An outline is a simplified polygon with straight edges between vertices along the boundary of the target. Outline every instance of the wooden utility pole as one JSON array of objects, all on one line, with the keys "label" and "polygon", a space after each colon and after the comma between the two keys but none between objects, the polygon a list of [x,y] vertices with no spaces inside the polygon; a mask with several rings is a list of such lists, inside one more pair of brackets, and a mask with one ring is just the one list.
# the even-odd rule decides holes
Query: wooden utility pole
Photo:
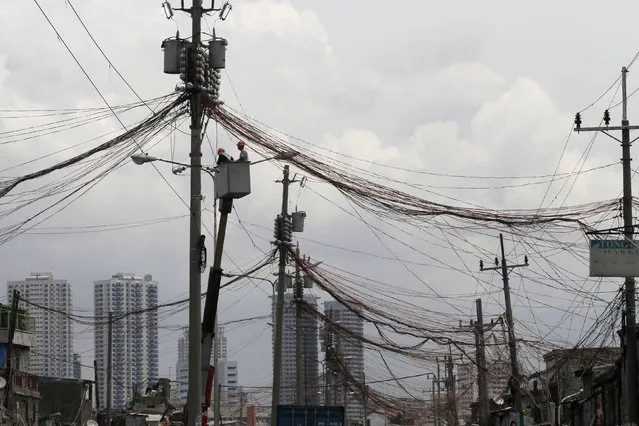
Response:
[{"label": "wooden utility pole", "polygon": [[477,318],[476,327],[476,356],[478,376],[479,410],[479,422],[480,426],[489,426],[490,424],[489,404],[487,368],[486,364],[485,347],[485,342],[483,318],[482,304],[481,299],[476,299]]},{"label": "wooden utility pole", "polygon": [[108,332],[107,351],[108,349],[107,358],[106,385],[106,425],[111,426],[111,418],[112,396],[112,367],[113,349],[112,345],[113,341],[113,317],[112,312],[108,312]]},{"label": "wooden utility pole", "polygon": [[[581,127],[581,115],[577,113],[575,119],[575,131],[580,132],[601,132],[621,143],[622,149],[623,189],[623,203],[624,235],[627,241],[633,240],[634,230],[632,206],[633,200],[631,178],[632,180],[631,157],[630,149],[632,141],[630,139],[630,131],[639,129],[639,126],[630,126],[627,114],[627,92],[626,83],[627,67],[622,67],[622,115],[621,126],[609,126],[610,116],[608,109],[604,113],[604,127]],[[625,334],[626,374],[628,420],[629,424],[639,424],[639,409],[638,368],[636,328],[636,306],[635,277],[625,277],[626,336]],[[621,140],[613,136],[609,132],[614,130],[621,131]]]},{"label": "wooden utility pole", "polygon": [[513,315],[510,296],[509,275],[510,271],[516,268],[529,266],[528,259],[525,255],[523,264],[508,265],[505,256],[505,252],[503,239],[503,235],[500,233],[501,262],[501,266],[498,258],[495,258],[495,267],[484,268],[483,261],[480,261],[480,271],[487,271],[493,270],[501,273],[503,284],[504,297],[506,308],[506,319],[508,331],[508,340],[510,352],[510,359],[512,375],[510,385],[512,395],[514,403],[514,411],[520,415],[520,424],[523,425],[523,413],[521,395],[521,379],[518,362],[517,353],[517,345],[515,336]]},{"label": "wooden utility pole", "polygon": [[7,346],[6,359],[7,381],[5,389],[4,408],[8,411],[12,405],[9,404],[13,402],[13,364],[12,360],[14,356],[14,347],[13,342],[17,323],[18,307],[20,296],[20,292],[14,289],[12,296],[12,305],[11,307]]}]

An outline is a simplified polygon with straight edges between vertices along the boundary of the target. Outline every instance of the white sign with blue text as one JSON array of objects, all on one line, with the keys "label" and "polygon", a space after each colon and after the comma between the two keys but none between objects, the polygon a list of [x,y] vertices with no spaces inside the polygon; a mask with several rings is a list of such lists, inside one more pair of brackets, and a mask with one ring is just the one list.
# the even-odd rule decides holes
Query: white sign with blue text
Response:
[{"label": "white sign with blue text", "polygon": [[639,247],[636,240],[591,240],[590,245],[590,277],[639,277]]}]

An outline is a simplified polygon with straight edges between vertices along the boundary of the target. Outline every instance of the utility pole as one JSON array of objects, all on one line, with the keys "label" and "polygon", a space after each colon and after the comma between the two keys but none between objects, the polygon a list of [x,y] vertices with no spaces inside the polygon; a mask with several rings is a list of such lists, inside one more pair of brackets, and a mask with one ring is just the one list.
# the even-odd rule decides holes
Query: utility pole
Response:
[{"label": "utility pole", "polygon": [[329,407],[332,403],[332,387],[333,377],[332,354],[333,336],[331,327],[332,319],[332,308],[328,314],[328,322],[325,322],[324,340],[325,360],[325,375],[324,406]]},{"label": "utility pole", "polygon": [[368,412],[368,387],[366,384],[366,379],[365,374],[364,372],[362,377],[363,383],[364,392],[363,399],[363,425],[361,426],[368,426],[367,418]]},{"label": "utility pole", "polygon": [[437,422],[436,409],[436,390],[435,392],[436,379],[433,373],[433,375],[431,375],[432,382],[431,383],[431,400],[432,408],[431,408],[433,419],[433,423],[435,426],[439,423]]},{"label": "utility pole", "polygon": [[292,240],[291,229],[291,221],[288,214],[289,185],[296,181],[289,179],[289,166],[285,165],[281,182],[283,187],[281,213],[276,220],[276,226],[275,233],[279,250],[279,265],[276,308],[274,357],[273,378],[273,386],[271,416],[271,426],[277,426],[277,410],[280,398],[281,379],[282,357],[283,324],[284,314],[284,305],[286,286],[286,261],[288,252]]},{"label": "utility pole", "polygon": [[199,426],[201,415],[201,361],[197,354],[202,353],[201,326],[202,322],[201,307],[201,249],[200,245],[201,229],[201,165],[202,153],[201,149],[202,135],[202,96],[197,79],[197,59],[201,42],[201,36],[202,0],[192,0],[191,16],[192,20],[192,43],[188,60],[190,82],[193,86],[190,98],[191,129],[191,141],[190,164],[191,168],[190,181],[190,241],[189,274],[189,348],[188,388],[187,413],[188,424]]},{"label": "utility pole", "polygon": [[454,426],[458,425],[457,405],[456,388],[456,378],[454,374],[454,367],[452,353],[452,346],[449,345],[450,354],[448,358],[448,362],[447,366],[448,370],[448,384],[450,388],[449,397],[449,406],[451,418],[450,424]]},{"label": "utility pole", "polygon": [[503,287],[506,310],[506,319],[508,330],[508,337],[510,353],[510,359],[512,375],[511,382],[511,392],[513,397],[515,413],[519,413],[520,419],[520,424],[524,424],[521,394],[521,378],[519,370],[517,355],[517,347],[514,329],[514,323],[510,296],[509,277],[510,271],[516,268],[529,266],[528,259],[525,255],[523,264],[508,265],[505,256],[505,252],[503,239],[503,235],[500,233],[501,261],[501,266],[498,258],[495,258],[495,267],[484,268],[483,261],[480,260],[480,271],[488,271],[492,270],[500,272],[503,280]]},{"label": "utility pole", "polygon": [[[203,119],[206,108],[215,108],[220,104],[219,99],[220,70],[225,68],[226,40],[212,35],[208,48],[202,44],[201,22],[203,15],[212,12],[219,12],[219,19],[224,21],[231,10],[231,5],[227,2],[220,8],[215,8],[215,0],[211,0],[211,8],[204,8],[201,0],[192,0],[191,7],[185,7],[185,0],[180,0],[180,8],[173,9],[168,0],[165,0],[162,6],[168,19],[172,19],[174,10],[185,12],[191,16],[191,40],[179,39],[179,31],[173,39],[167,39],[161,44],[164,51],[164,72],[168,74],[180,74],[180,78],[185,84],[177,89],[189,93],[190,115],[190,189],[189,206],[190,210],[189,253],[189,309],[188,340],[189,352],[188,375],[188,391],[185,416],[185,424],[191,426],[206,422],[206,412],[210,404],[211,384],[213,380],[214,368],[210,366],[210,352],[213,341],[219,286],[222,271],[219,263],[210,270],[204,319],[201,314],[201,275],[205,270],[204,242],[201,219],[202,185],[201,186]],[[223,213],[219,236],[215,235],[216,257],[221,255],[225,226],[225,211],[232,208],[232,199],[224,199],[219,209]]]},{"label": "utility pole", "polygon": [[219,353],[218,348],[221,350],[219,331],[219,326],[217,323],[217,317],[216,320],[214,335],[213,349],[214,367],[218,371],[214,370],[214,382],[213,386],[214,392],[214,426],[220,426],[221,422],[221,386],[219,382],[219,358],[221,354]]},{"label": "utility pole", "polygon": [[93,364],[94,368],[94,376],[95,386],[96,406],[96,412],[100,412],[100,407],[99,388],[98,371],[98,367],[97,360],[94,360]]},{"label": "utility pole", "polygon": [[480,426],[489,426],[490,422],[489,409],[488,380],[485,352],[485,342],[483,318],[482,303],[481,299],[476,299],[477,318],[476,329],[476,356],[478,375],[479,411],[479,422]]},{"label": "utility pole", "polygon": [[112,395],[112,358],[113,346],[112,348],[113,340],[113,318],[112,313],[110,310],[108,313],[108,321],[107,360],[106,383],[106,425],[111,426],[111,417]]},{"label": "utility pole", "polygon": [[[296,271],[295,276],[295,287],[296,319],[296,404],[301,406],[304,402],[303,388],[302,347],[303,334],[302,331],[302,315],[303,293],[303,283],[301,277],[299,264],[296,263],[295,267]],[[300,253],[299,244],[298,244],[296,252],[298,259]]]},{"label": "utility pole", "polygon": [[[624,235],[627,240],[632,240],[634,234],[632,208],[633,199],[631,181],[632,175],[630,149],[632,141],[630,139],[630,131],[639,129],[639,126],[630,126],[627,114],[627,90],[626,83],[628,69],[622,66],[622,115],[621,126],[609,126],[610,116],[608,109],[604,113],[604,127],[581,127],[581,115],[577,113],[575,119],[575,130],[579,132],[583,131],[587,132],[600,131],[621,143],[622,149],[623,184],[623,205]],[[626,374],[628,418],[630,424],[639,424],[639,404],[637,342],[636,333],[636,312],[635,277],[625,277],[626,339]],[[621,141],[608,132],[614,130],[621,130]]]},{"label": "utility pole", "polygon": [[4,406],[5,410],[12,409],[13,401],[13,364],[12,360],[14,357],[14,348],[13,341],[17,325],[18,303],[19,305],[20,292],[14,289],[12,296],[12,301],[9,326],[6,359],[7,381],[5,391]]},{"label": "utility pole", "polygon": [[436,357],[437,369],[437,403],[436,408],[437,426],[439,426],[441,422],[440,408],[441,400],[441,385],[440,387],[441,379],[441,372],[440,368],[439,357]]}]

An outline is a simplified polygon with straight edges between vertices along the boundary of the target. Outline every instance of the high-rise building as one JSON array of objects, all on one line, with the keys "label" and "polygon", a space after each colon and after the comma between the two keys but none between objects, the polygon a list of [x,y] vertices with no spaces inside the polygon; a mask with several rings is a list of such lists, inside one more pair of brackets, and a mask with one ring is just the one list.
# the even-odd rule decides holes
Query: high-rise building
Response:
[{"label": "high-rise building", "polygon": [[[283,326],[281,383],[280,396],[280,404],[294,404],[296,387],[296,341],[296,307],[292,293],[285,293],[284,317]],[[316,316],[310,315],[302,311],[302,358],[303,380],[303,399],[305,405],[319,405],[320,378],[318,374],[318,321]],[[313,308],[317,310],[317,297],[305,293],[304,298],[305,302]],[[273,317],[275,319],[276,301],[272,301]],[[274,348],[275,333],[273,329],[273,346]]]},{"label": "high-rise building", "polygon": [[[348,371],[358,383],[363,383],[365,379],[364,348],[361,339],[338,339],[336,341],[337,350],[343,361]],[[333,322],[339,323],[340,326],[350,331],[353,335],[363,337],[364,333],[364,326],[363,319],[345,306],[337,301],[324,301],[324,313]],[[346,411],[346,418],[352,423],[358,423],[363,421],[364,415],[364,409],[362,405],[358,400],[353,398],[348,390],[342,385],[340,387],[340,378],[338,377],[336,381],[338,385],[331,393],[335,399],[334,403],[329,401],[329,405],[342,405],[345,401]]]},{"label": "high-rise building", "polygon": [[[182,336],[178,338],[177,348],[178,350],[178,359],[176,365],[176,379],[173,393],[175,402],[185,404],[188,392],[188,362],[189,358],[188,335],[188,328],[185,328]],[[218,336],[215,340],[214,354],[212,354],[210,362],[213,366],[216,352],[219,362],[226,361],[227,355],[227,339],[224,334],[224,327],[218,327]],[[220,372],[220,381],[219,384],[222,385],[222,394],[221,392],[222,403],[224,403],[225,394],[227,391],[227,383],[222,381],[221,378],[229,374],[225,372],[226,364],[218,364],[218,369]],[[237,386],[237,362],[234,365],[234,372],[235,382],[232,386]]]},{"label": "high-rise building", "polygon": [[238,387],[238,370],[237,361],[232,361],[224,359],[218,360],[218,367],[217,371],[219,371],[218,384],[221,390],[220,397],[220,402],[221,406],[228,405],[233,405],[237,404],[241,388]]},{"label": "high-rise building", "polygon": [[78,353],[74,353],[73,356],[73,369],[74,371],[73,378],[80,380],[82,375],[81,372],[82,367],[81,362],[81,355]]},{"label": "high-rise building", "polygon": [[136,276],[132,273],[118,273],[109,279],[94,282],[94,298],[95,316],[101,320],[95,328],[95,356],[98,366],[99,394],[101,404],[105,404],[106,386],[106,371],[108,352],[108,325],[106,319],[109,312],[113,312],[112,335],[112,363],[113,367],[112,400],[112,407],[118,409],[123,408],[135,394],[143,394],[147,387],[157,382],[159,366],[158,343],[158,313],[156,308],[158,304],[158,283],[148,274],[143,277]]},{"label": "high-rise building", "polygon": [[55,279],[51,273],[31,273],[25,280],[8,282],[7,287],[10,302],[14,290],[19,291],[21,298],[33,303],[29,304],[24,301],[20,301],[20,307],[26,310],[35,321],[36,343],[30,354],[31,358],[30,369],[32,373],[41,376],[64,378],[72,378],[74,373],[73,366],[73,343],[71,315],[72,311],[72,302],[71,285],[68,280],[60,279]]}]

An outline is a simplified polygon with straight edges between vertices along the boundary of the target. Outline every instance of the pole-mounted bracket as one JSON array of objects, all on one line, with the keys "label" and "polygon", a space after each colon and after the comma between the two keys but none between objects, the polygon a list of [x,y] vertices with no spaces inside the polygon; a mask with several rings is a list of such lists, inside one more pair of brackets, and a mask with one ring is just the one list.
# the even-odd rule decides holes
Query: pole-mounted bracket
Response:
[{"label": "pole-mounted bracket", "polygon": [[233,204],[233,199],[222,198],[218,208],[219,212],[223,214],[229,214],[232,212]]}]

